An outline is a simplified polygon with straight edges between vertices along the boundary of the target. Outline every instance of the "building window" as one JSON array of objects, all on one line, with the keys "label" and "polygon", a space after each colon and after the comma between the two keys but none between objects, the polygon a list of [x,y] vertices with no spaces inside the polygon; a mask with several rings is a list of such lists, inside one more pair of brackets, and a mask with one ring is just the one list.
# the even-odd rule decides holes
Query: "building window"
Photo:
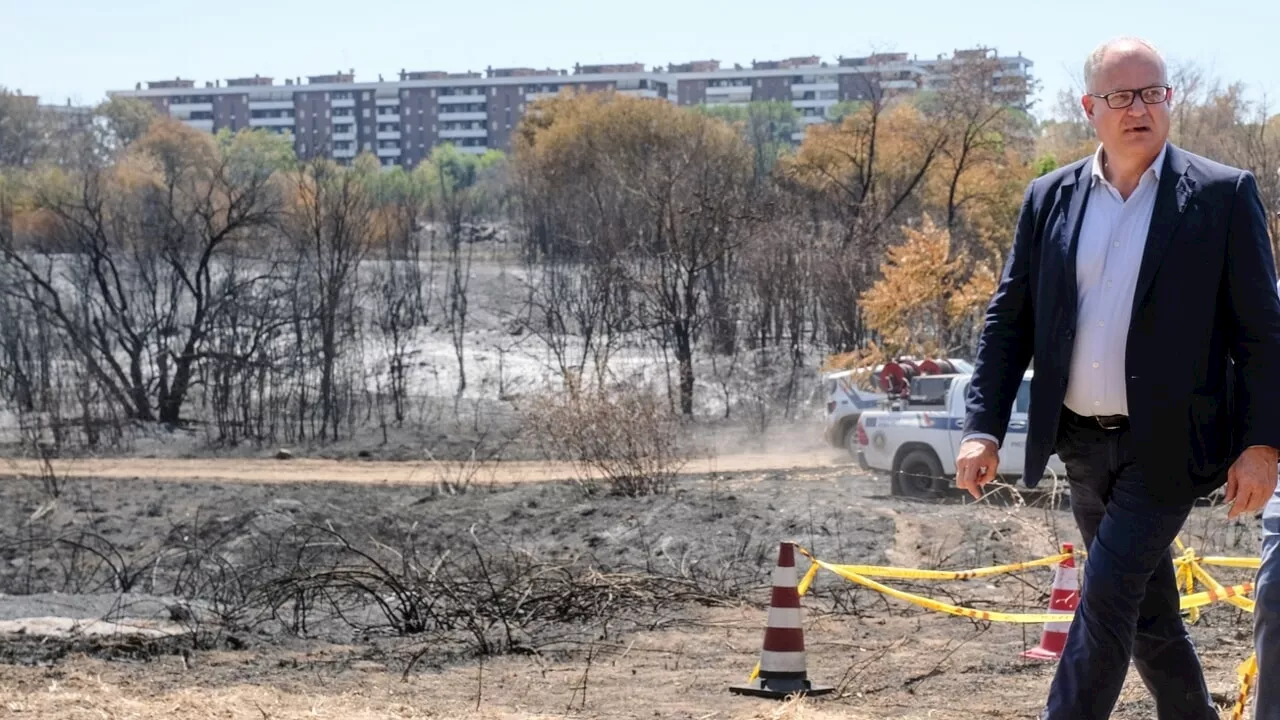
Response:
[{"label": "building window", "polygon": [[369,118],[370,116],[370,111],[368,107],[364,108],[362,114],[364,118]]},{"label": "building window", "polygon": [[333,127],[335,134],[342,134],[349,133],[353,132],[354,127],[353,124],[347,123],[340,124],[335,124]]},{"label": "building window", "polygon": [[353,117],[353,108],[337,108],[332,111],[334,117]]},{"label": "building window", "polygon": [[352,99],[351,93],[347,91],[343,91],[339,92],[334,92],[330,94],[326,93],[326,99],[341,100],[348,100]]}]

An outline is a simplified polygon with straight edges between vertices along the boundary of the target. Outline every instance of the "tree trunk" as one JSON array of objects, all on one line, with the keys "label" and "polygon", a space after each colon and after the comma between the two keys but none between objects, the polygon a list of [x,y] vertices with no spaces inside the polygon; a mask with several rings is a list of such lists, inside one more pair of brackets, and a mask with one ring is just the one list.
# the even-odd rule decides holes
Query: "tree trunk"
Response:
[{"label": "tree trunk", "polygon": [[692,341],[690,330],[687,324],[683,322],[676,322],[673,327],[673,331],[678,372],[679,396],[681,413],[686,416],[692,416],[693,410],[694,376],[693,364]]}]

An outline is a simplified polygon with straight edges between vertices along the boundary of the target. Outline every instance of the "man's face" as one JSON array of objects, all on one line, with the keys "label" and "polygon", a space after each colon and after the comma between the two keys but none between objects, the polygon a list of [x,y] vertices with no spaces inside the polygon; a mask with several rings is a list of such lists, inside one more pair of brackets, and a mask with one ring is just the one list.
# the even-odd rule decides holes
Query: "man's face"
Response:
[{"label": "man's face", "polygon": [[[1106,151],[1111,157],[1154,158],[1160,151],[1168,137],[1172,96],[1171,90],[1168,101],[1149,105],[1135,92],[1131,106],[1117,109],[1111,108],[1103,98],[1087,95],[1082,98],[1084,109]],[[1167,83],[1161,62],[1148,48],[1139,46],[1118,48],[1108,51],[1095,75],[1091,93],[1102,95],[1120,90],[1138,90]]]}]

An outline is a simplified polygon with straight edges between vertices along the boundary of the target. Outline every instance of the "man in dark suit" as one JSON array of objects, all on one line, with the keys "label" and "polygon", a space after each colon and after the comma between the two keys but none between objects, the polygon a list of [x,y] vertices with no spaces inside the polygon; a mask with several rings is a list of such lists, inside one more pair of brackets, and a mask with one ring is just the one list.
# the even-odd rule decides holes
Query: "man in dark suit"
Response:
[{"label": "man in dark suit", "polygon": [[1024,477],[1034,487],[1055,450],[1067,468],[1073,513],[1089,550],[1082,595],[1042,716],[1051,720],[1108,718],[1120,692],[1131,658],[1156,701],[1158,718],[1217,718],[1193,644],[1182,622],[1170,547],[1196,499],[1225,484],[1230,517],[1259,510],[1275,490],[1280,439],[1280,298],[1263,208],[1252,175],[1182,151],[1167,142],[1172,96],[1163,59],[1148,43],[1127,37],[1104,44],[1085,63],[1087,92],[1081,103],[1101,142],[1096,154],[1035,180],[1026,192],[1010,257],[987,313],[968,398],[965,437],[957,456],[957,485],[975,496],[998,472],[998,450],[1024,370],[1035,359]]}]

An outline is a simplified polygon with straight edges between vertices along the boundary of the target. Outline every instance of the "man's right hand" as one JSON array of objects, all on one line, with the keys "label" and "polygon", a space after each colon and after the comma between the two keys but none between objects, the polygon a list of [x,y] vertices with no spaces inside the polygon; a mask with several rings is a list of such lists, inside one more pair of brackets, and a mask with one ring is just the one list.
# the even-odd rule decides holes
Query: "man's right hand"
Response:
[{"label": "man's right hand", "polygon": [[962,442],[957,455],[956,464],[956,483],[958,488],[966,490],[976,499],[980,499],[982,495],[981,488],[996,477],[999,461],[997,444],[987,439],[969,439]]}]

